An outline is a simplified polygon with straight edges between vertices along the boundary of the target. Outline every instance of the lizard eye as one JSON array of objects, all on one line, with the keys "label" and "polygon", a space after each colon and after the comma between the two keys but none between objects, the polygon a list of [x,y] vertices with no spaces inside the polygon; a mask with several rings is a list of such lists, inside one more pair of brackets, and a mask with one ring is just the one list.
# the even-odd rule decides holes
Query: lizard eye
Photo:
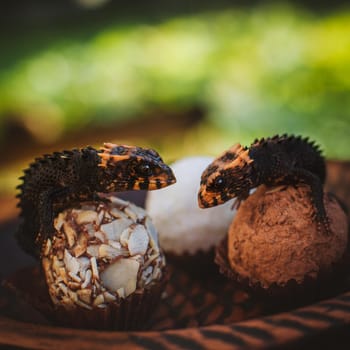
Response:
[{"label": "lizard eye", "polygon": [[139,175],[148,176],[152,175],[152,171],[150,165],[146,164],[141,164],[138,168],[138,172],[141,174]]},{"label": "lizard eye", "polygon": [[218,176],[213,182],[213,187],[216,189],[220,189],[224,187],[225,185],[225,180],[222,176]]}]

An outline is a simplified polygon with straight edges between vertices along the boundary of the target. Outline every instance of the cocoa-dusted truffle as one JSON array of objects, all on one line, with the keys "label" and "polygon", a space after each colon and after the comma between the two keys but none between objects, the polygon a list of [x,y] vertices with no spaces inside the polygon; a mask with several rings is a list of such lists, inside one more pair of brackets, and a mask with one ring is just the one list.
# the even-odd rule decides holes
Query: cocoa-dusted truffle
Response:
[{"label": "cocoa-dusted truffle", "polygon": [[[165,259],[158,245],[157,233],[150,219],[144,210],[130,203],[114,197],[109,197],[109,200],[83,203],[76,207],[67,209],[60,213],[53,222],[57,233],[47,240],[43,250],[42,264],[46,278],[50,296],[56,310],[60,311],[68,325],[91,328],[116,328],[121,329],[140,328],[131,320],[135,320],[139,323],[146,320],[152,310],[155,300],[159,300],[164,286],[165,272]],[[62,323],[62,316],[58,319]]]},{"label": "cocoa-dusted truffle", "polygon": [[252,286],[259,286],[266,290],[272,286],[283,287],[293,280],[302,285],[306,278],[316,280],[322,272],[331,272],[334,264],[338,263],[345,255],[348,239],[348,232],[347,217],[335,199],[327,193],[324,197],[324,202],[327,214],[330,221],[331,236],[317,229],[317,224],[314,219],[315,211],[310,199],[310,192],[309,187],[302,185],[295,187],[291,186],[272,190],[262,186],[243,203],[231,225],[229,230],[227,251],[229,266],[239,280],[246,280]]}]

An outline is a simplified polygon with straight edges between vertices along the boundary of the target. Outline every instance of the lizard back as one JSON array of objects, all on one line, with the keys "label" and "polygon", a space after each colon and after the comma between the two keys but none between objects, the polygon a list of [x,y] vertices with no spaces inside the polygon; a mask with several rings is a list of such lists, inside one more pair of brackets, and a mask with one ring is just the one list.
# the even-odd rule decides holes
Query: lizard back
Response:
[{"label": "lizard back", "polygon": [[302,138],[301,136],[285,135],[281,136],[277,135],[271,138],[263,138],[259,140],[255,140],[249,148],[249,157],[253,160],[252,165],[253,169],[252,176],[256,177],[255,181],[257,184],[269,182],[272,184],[279,179],[283,178],[288,173],[288,169],[303,169],[310,172],[319,178],[323,185],[326,177],[326,170],[325,161],[318,146],[307,138]]},{"label": "lizard back", "polygon": [[131,190],[155,190],[172,184],[177,181],[170,168],[165,164],[156,151],[149,149],[133,146],[117,145],[110,143],[105,143],[103,147],[99,150],[89,147],[84,148],[52,153],[36,159],[25,171],[21,178],[23,182],[18,187],[19,207],[21,211],[20,215],[22,222],[16,234],[17,241],[23,249],[34,256],[39,256],[42,244],[46,238],[54,233],[53,221],[58,212],[78,202],[96,199],[99,193],[107,193]]}]

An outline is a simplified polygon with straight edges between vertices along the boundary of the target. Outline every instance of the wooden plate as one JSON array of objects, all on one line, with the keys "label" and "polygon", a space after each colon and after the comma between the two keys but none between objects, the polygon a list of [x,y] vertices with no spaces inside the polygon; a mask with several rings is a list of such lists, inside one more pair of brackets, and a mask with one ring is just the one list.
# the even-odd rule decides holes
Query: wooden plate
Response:
[{"label": "wooden plate", "polygon": [[[16,287],[17,294],[4,287],[0,288],[0,344],[40,349],[58,349],[68,347],[76,349],[225,349],[295,347],[299,348],[317,344],[321,349],[326,347],[337,339],[349,340],[347,329],[350,325],[350,276],[337,286],[331,289],[327,297],[315,290],[314,299],[304,306],[302,301],[286,304],[268,302],[246,292],[233,287],[214,268],[209,271],[198,266],[198,274],[194,268],[190,273],[175,263],[170,264],[171,278],[166,291],[166,296],[162,299],[149,324],[145,325],[145,330],[133,332],[112,332],[63,328],[52,325],[44,316],[33,307],[33,299],[44,303],[49,301],[36,263],[19,250],[12,236],[18,222],[12,222],[0,228],[0,275],[6,283]],[[333,191],[350,209],[350,162],[329,161],[327,189]],[[144,193],[125,194],[125,197],[142,206],[144,199]]]}]

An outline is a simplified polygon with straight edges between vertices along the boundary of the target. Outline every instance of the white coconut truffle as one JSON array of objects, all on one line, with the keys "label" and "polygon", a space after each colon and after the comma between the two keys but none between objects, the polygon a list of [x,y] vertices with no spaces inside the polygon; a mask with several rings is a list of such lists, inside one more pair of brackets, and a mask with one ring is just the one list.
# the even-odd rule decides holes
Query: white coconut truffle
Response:
[{"label": "white coconut truffle", "polygon": [[177,255],[181,255],[184,253],[194,254],[200,251],[207,252],[221,241],[228,231],[229,226],[236,211],[231,209],[233,204],[233,199],[222,205],[216,207],[205,209],[199,208],[197,199],[201,176],[206,167],[212,162],[213,158],[209,157],[186,157],[172,164],[171,167],[178,181],[173,185],[158,191],[148,192],[146,200],[146,209],[158,231],[160,243],[165,252],[170,252]]},{"label": "white coconut truffle", "polygon": [[76,207],[67,209],[60,213],[54,221],[56,232],[53,237],[47,239],[43,252],[42,263],[48,286],[50,296],[54,304],[61,305],[66,309],[71,309],[79,306],[90,310],[96,307],[103,308],[112,302],[117,302],[135,292],[140,291],[161,280],[165,264],[165,260],[158,245],[157,233],[149,217],[143,209],[115,197],[109,197],[109,201],[99,201],[83,203]]}]

